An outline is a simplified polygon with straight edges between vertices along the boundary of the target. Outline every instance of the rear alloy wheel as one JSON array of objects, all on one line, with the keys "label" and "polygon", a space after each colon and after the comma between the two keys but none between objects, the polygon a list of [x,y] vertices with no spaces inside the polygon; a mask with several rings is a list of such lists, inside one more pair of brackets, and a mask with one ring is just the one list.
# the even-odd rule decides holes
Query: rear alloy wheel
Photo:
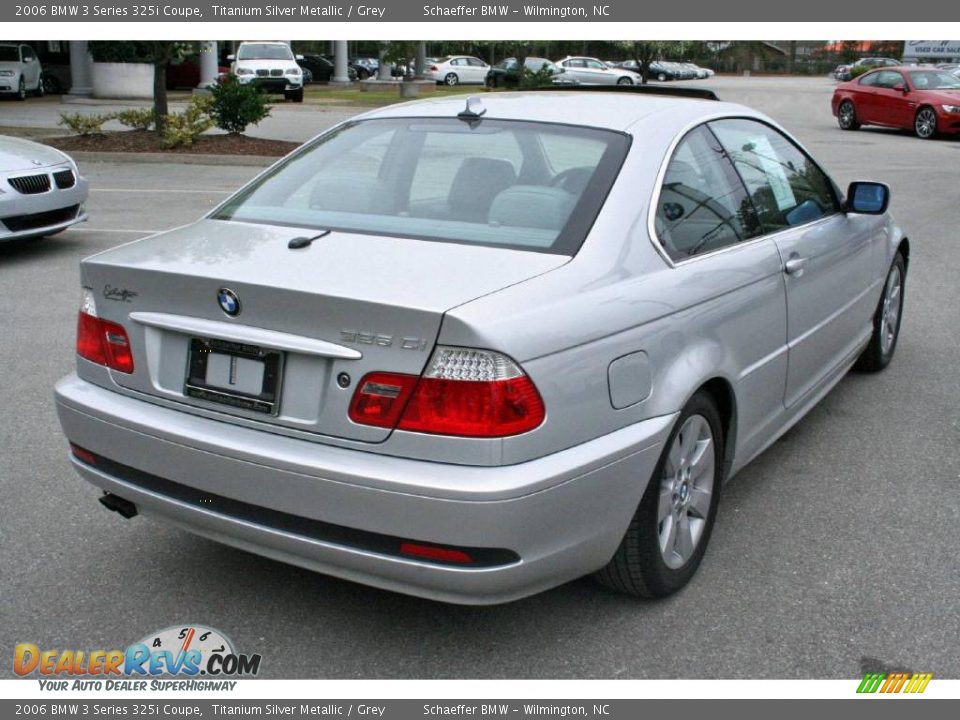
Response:
[{"label": "rear alloy wheel", "polygon": [[27,93],[24,79],[21,77],[19,81],[17,93],[17,99],[21,101],[27,99]]},{"label": "rear alloy wheel", "polygon": [[459,82],[459,78],[456,73],[448,73],[444,79],[444,83],[448,86],[456,86]]},{"label": "rear alloy wheel", "polygon": [[891,267],[874,317],[873,332],[867,346],[856,363],[855,369],[865,372],[877,372],[886,368],[892,360],[896,348],[902,317],[906,271],[906,266],[903,255],[898,253]]},{"label": "rear alloy wheel", "polygon": [[860,124],[857,120],[855,105],[849,100],[844,100],[839,106],[837,114],[839,127],[844,130],[856,130],[860,128]]},{"label": "rear alloy wheel", "polygon": [[618,549],[609,564],[594,576],[600,583],[619,591],[640,597],[659,598],[672,594],[685,586],[697,570],[707,546],[716,514],[722,480],[723,454],[723,430],[716,404],[709,394],[701,391],[690,400],[681,412],[636,512]]},{"label": "rear alloy wheel", "polygon": [[633,81],[627,77],[622,77],[617,80],[617,85],[622,86],[633,85]]},{"label": "rear alloy wheel", "polygon": [[916,136],[922,139],[929,139],[935,136],[937,131],[937,117],[935,111],[929,107],[922,107],[917,113],[915,119],[914,128]]},{"label": "rear alloy wheel", "polygon": [[661,72],[657,76],[657,80],[660,82],[664,82],[668,79],[667,78],[666,74]]}]

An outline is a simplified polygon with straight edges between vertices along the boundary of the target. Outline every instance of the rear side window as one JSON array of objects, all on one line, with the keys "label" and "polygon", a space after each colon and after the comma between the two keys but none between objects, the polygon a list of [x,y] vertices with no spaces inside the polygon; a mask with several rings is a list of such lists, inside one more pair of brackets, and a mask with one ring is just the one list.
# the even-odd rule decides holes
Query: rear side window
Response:
[{"label": "rear side window", "polygon": [[487,119],[468,123],[455,118],[396,118],[366,120],[346,125],[315,140],[236,194],[211,216],[216,219],[324,229],[436,241],[479,244],[569,255],[576,254],[601,208],[629,149],[629,138],[623,133],[579,126]]},{"label": "rear side window", "polygon": [[732,245],[757,236],[762,231],[749,197],[715,137],[704,125],[690,132],[679,144],[667,168],[660,194],[655,220],[657,234],[664,249],[672,260],[677,261]]},{"label": "rear side window", "polygon": [[831,181],[808,156],[778,131],[760,122],[744,119],[729,119],[713,122],[709,124],[743,181],[765,233],[775,232],[808,223],[838,212],[839,206]]}]

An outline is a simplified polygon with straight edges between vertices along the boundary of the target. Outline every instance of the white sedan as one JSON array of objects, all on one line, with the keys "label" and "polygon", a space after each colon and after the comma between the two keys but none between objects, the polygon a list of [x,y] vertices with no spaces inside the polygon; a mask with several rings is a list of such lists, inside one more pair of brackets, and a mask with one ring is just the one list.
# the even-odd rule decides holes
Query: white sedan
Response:
[{"label": "white sedan", "polygon": [[626,69],[612,67],[606,63],[595,58],[583,57],[568,57],[556,62],[567,74],[581,84],[588,85],[632,85],[641,83],[641,77],[636,73]]},{"label": "white sedan", "polygon": [[0,242],[18,239],[51,235],[87,219],[83,206],[88,197],[88,181],[79,174],[77,166],[69,156],[51,147],[14,137],[0,136]]},{"label": "white sedan", "polygon": [[470,56],[450,56],[436,59],[432,63],[428,64],[424,73],[424,78],[451,86],[462,84],[483,84],[490,69],[489,65],[478,58]]}]

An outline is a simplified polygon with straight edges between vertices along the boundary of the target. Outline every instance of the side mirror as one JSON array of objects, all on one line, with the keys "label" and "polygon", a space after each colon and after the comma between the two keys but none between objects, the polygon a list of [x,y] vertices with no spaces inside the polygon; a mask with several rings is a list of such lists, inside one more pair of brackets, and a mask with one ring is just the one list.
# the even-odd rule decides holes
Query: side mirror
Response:
[{"label": "side mirror", "polygon": [[236,56],[233,54],[229,54],[226,59],[228,60],[226,61],[232,62],[236,60]]},{"label": "side mirror", "polygon": [[862,214],[879,215],[885,213],[888,207],[890,196],[890,190],[888,186],[882,183],[857,181],[851,183],[848,188],[847,197],[844,207],[844,211]]},{"label": "side mirror", "polygon": [[304,56],[301,54],[297,54],[296,53],[295,58],[298,61],[302,61],[304,60]]}]

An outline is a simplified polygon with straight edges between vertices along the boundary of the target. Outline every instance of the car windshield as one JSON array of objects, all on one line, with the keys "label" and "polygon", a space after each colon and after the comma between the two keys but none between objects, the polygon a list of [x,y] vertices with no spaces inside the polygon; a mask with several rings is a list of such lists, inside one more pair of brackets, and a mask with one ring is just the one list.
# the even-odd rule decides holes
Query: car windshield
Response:
[{"label": "car windshield", "polygon": [[934,71],[930,71],[914,72],[909,74],[911,81],[915,88],[920,90],[939,89],[960,89],[960,79],[945,71]]},{"label": "car windshield", "polygon": [[7,46],[0,46],[0,62],[20,62],[19,53],[17,47]]},{"label": "car windshield", "polygon": [[628,136],[614,131],[566,125],[489,119],[466,121],[454,118],[371,119],[347,124],[315,140],[231,198],[211,215],[215,219],[333,230],[446,242],[476,244],[572,255],[580,247],[604,201],[629,147]]},{"label": "car windshield", "polygon": [[252,60],[259,59],[282,60],[293,60],[293,55],[289,47],[285,45],[273,44],[244,44],[239,48],[237,56],[238,60]]}]

